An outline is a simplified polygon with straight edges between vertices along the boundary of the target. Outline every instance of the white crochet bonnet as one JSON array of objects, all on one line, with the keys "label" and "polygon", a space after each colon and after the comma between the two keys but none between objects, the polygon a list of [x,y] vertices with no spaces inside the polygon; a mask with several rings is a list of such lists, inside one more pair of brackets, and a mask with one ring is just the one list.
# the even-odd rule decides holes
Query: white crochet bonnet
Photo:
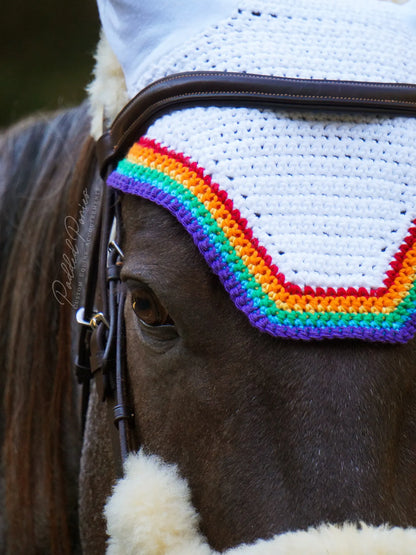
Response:
[{"label": "white crochet bonnet", "polygon": [[[366,340],[405,341],[413,336],[414,222],[416,215],[416,122],[410,118],[311,113],[248,108],[203,107],[175,111],[156,120],[110,176],[109,185],[154,200],[172,212],[191,234],[211,268],[220,276],[232,299],[256,327],[278,336],[309,339],[328,337],[359,337]],[[99,0],[100,15],[108,42],[103,38],[98,49],[95,79],[89,88],[92,110],[92,134],[97,138],[129,99],[152,81],[181,71],[235,71],[297,78],[416,83],[416,33],[415,0],[403,6],[377,0],[233,0],[136,2],[132,0]],[[107,505],[109,554],[140,553],[144,555],[215,554],[198,531],[198,517],[190,504],[190,493],[174,468],[142,453],[130,456],[125,467],[126,477],[120,481]],[[415,553],[416,530],[343,526],[284,534],[227,551],[238,554],[277,554]],[[194,189],[184,189],[189,181]]]},{"label": "white crochet bonnet", "polygon": [[[416,333],[415,247],[416,187],[416,118],[370,115],[289,111],[235,107],[200,107],[177,110],[157,119],[137,142],[109,179],[110,186],[154,200],[172,212],[186,228],[239,309],[245,313],[255,327],[278,337],[303,339],[358,338],[373,341],[404,342]],[[99,2],[104,31],[125,73],[128,99],[154,80],[180,72],[205,70],[261,74],[295,78],[394,83],[416,83],[416,21],[413,2],[401,6],[380,0],[234,0],[205,3],[159,2],[157,7],[144,9],[129,1],[113,3]],[[147,16],[155,11],[152,28]]]}]

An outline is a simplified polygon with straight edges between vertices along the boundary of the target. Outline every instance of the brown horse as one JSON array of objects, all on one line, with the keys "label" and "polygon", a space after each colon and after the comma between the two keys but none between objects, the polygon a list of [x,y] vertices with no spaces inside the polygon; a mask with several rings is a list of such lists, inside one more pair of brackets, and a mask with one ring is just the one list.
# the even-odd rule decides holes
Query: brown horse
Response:
[{"label": "brown horse", "polygon": [[[223,551],[262,539],[267,540],[327,524],[350,524],[355,531],[381,525],[412,529],[416,524],[416,340],[398,344],[367,342],[354,338],[299,341],[272,336],[257,329],[236,305],[186,229],[163,206],[124,191],[116,197],[121,223],[120,245],[122,251],[121,288],[126,295],[123,319],[129,401],[133,407],[132,450],[148,456],[157,455],[161,468],[173,463],[189,486],[190,503],[198,515],[204,553]],[[100,262],[92,249],[106,185],[101,180],[87,105],[71,110],[21,123],[2,134],[0,146],[0,320],[2,409],[1,414],[1,478],[0,551],[13,555],[36,553],[104,553],[108,539],[103,510],[118,476],[118,453],[112,439],[114,426],[103,399],[100,381],[81,391],[71,367],[81,334],[75,315],[83,303],[89,274]],[[267,4],[264,10],[236,8],[224,25],[231,30],[239,19],[253,26],[249,38],[262,53],[261,25],[272,25],[268,39],[307,20],[302,14],[296,22],[288,11],[283,18]],[[235,26],[229,52],[238,68],[244,53],[251,52]],[[115,73],[111,67],[102,80],[106,94],[114,91],[111,81]],[[178,65],[191,63],[192,50],[178,55]],[[144,554],[166,554],[167,548],[151,546]],[[113,97],[110,102],[111,118],[121,107]],[[222,27],[211,28],[224,47]],[[134,501],[147,507],[153,499],[139,497]],[[351,137],[335,136],[334,142],[350,141]],[[135,536],[136,531],[125,528],[123,534]],[[370,151],[369,166],[378,161]],[[141,135],[129,137],[129,147]],[[198,64],[209,63],[201,53]],[[208,46],[216,42],[204,34]],[[294,46],[309,44],[309,37]],[[347,146],[344,158],[352,159]]]},{"label": "brown horse", "polygon": [[[201,517],[201,530],[213,547],[219,549],[322,523],[360,522],[408,527],[416,524],[416,377],[414,341],[401,345],[372,344],[352,340],[302,343],[275,339],[254,329],[233,304],[183,228],[164,209],[128,194],[122,198],[124,267],[121,275],[129,290],[125,311],[129,376],[137,430],[142,447],[169,462],[175,462],[190,484],[193,503]],[[2,139],[1,215],[2,219],[1,314],[3,413],[2,427],[4,491],[2,549],[10,553],[67,553],[80,550],[79,525],[84,553],[103,553],[106,537],[102,508],[116,476],[104,405],[92,394],[79,473],[81,448],[79,394],[71,372],[71,317],[77,278],[70,279],[68,266],[76,241],[68,235],[68,217],[78,218],[87,190],[90,201],[84,217],[88,223],[94,215],[92,198],[101,187],[84,107],[49,118],[30,122],[8,131]],[[51,287],[56,280],[67,284],[68,302],[59,303]],[[138,298],[147,300],[138,308],[132,301]]]}]

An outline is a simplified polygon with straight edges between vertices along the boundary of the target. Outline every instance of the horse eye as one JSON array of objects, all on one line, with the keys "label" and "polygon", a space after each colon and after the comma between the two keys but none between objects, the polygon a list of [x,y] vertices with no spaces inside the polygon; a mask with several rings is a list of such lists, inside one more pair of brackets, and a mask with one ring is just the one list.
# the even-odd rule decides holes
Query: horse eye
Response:
[{"label": "horse eye", "polygon": [[152,291],[147,289],[142,289],[132,292],[132,308],[141,323],[145,324],[145,325],[154,327],[168,325],[173,325],[173,322],[164,306],[160,302]]}]

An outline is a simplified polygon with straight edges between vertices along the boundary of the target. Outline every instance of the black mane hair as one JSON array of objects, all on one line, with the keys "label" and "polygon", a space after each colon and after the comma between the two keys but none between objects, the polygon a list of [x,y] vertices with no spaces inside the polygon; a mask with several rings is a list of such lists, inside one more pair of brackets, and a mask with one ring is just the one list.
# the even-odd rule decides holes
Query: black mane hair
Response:
[{"label": "black mane hair", "polygon": [[64,222],[67,216],[77,218],[82,191],[96,178],[94,142],[89,136],[89,119],[85,105],[53,115],[28,119],[5,132],[0,139],[0,349],[1,369],[0,386],[3,394],[1,427],[3,492],[4,503],[0,536],[0,551],[10,553],[75,553],[79,548],[77,517],[77,484],[80,445],[78,395],[71,372],[71,306],[67,303],[59,304],[53,295],[52,282],[63,278],[62,258],[69,248]]}]

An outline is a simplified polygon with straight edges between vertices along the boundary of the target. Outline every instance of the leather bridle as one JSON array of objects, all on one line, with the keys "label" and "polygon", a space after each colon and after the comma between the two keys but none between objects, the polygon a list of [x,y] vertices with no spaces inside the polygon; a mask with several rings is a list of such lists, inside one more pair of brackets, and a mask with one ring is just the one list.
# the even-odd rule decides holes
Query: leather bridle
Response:
[{"label": "leather bridle", "polygon": [[[416,117],[416,84],[367,83],[361,82],[295,79],[238,73],[210,72],[193,72],[171,75],[148,86],[129,102],[116,118],[110,129],[97,141],[97,155],[101,176],[105,179],[135,140],[144,134],[153,120],[170,110],[193,106],[249,106],[296,110],[335,111],[379,114],[385,116],[397,116]],[[123,255],[120,248],[121,230],[120,204],[117,193],[105,186],[100,216],[91,248],[84,305],[77,313],[77,320],[81,325],[75,366],[78,379],[83,385],[83,421],[85,421],[91,377],[95,377],[100,398],[108,401],[119,436],[119,461],[124,461],[130,450],[137,448],[130,433],[134,417],[128,401],[124,323],[125,290],[119,276]]]}]

